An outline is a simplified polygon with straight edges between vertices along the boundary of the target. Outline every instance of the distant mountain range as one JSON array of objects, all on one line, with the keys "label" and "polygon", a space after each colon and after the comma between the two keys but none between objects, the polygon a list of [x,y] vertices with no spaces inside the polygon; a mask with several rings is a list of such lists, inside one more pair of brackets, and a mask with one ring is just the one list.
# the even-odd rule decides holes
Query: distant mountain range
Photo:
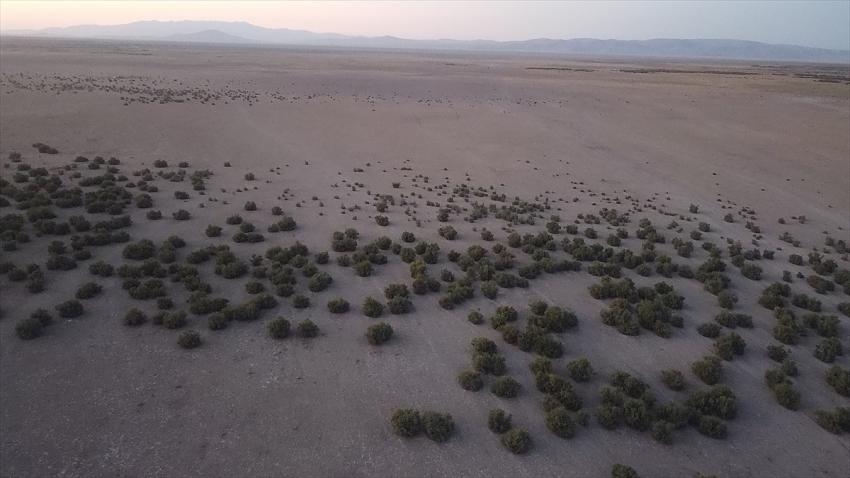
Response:
[{"label": "distant mountain range", "polygon": [[362,48],[438,50],[461,50],[538,53],[591,56],[617,56],[726,59],[850,63],[850,50],[837,50],[729,39],[661,39],[639,40],[561,39],[540,38],[520,41],[462,40],[441,39],[437,40],[417,40],[386,36],[375,37],[353,36],[277,28],[266,28],[243,22],[195,21],[140,21],[121,25],[84,25],[36,30],[11,30],[0,32],[4,35],[50,37],[137,40],[229,44],[284,45]]}]

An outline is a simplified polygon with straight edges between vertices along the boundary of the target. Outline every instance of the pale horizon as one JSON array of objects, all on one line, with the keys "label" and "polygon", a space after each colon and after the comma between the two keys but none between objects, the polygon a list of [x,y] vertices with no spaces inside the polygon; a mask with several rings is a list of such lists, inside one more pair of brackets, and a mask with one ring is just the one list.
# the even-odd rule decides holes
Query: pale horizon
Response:
[{"label": "pale horizon", "polygon": [[245,22],[268,28],[282,28],[358,36],[392,36],[411,39],[497,40],[502,41],[548,38],[562,39],[583,38],[642,40],[658,38],[731,39],[842,50],[850,50],[850,2],[837,1],[791,2],[594,2],[415,2],[397,3],[367,2],[110,2],[4,1],[0,2],[0,31],[28,30],[79,25],[113,25],[144,21],[212,21]]}]

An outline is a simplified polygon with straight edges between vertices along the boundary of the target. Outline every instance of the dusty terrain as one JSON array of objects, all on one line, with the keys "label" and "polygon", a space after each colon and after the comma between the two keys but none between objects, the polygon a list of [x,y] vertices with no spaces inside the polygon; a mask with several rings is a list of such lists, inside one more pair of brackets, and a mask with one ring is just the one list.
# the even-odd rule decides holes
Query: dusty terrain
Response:
[{"label": "dusty terrain", "polygon": [[[89,263],[138,264],[121,256],[126,243],[86,248],[93,256],[69,271],[44,270],[51,240],[70,241],[70,236],[38,235],[26,224],[31,240],[0,253],[0,263],[41,264],[46,290],[33,295],[24,284],[0,275],[0,476],[364,476],[607,476],[615,462],[632,466],[643,476],[793,476],[842,477],[850,475],[850,433],[832,434],[817,424],[815,412],[849,405],[823,378],[830,366],[848,367],[850,324],[837,305],[850,301],[850,284],[819,295],[806,282],[814,264],[789,264],[789,255],[817,251],[846,271],[848,253],[834,243],[850,239],[850,71],[828,66],[572,60],[533,56],[338,51],[3,39],[0,50],[0,178],[11,183],[20,163],[45,168],[68,185],[107,172],[86,167],[97,156],[119,159],[118,172],[138,183],[133,171],[152,170],[153,208],[164,216],[155,222],[131,202],[122,213],[131,216],[130,241],[184,238],[176,260],[208,245],[228,245],[241,260],[301,241],[312,255],[329,250],[330,261],[317,267],[334,277],[329,289],[313,293],[299,271],[294,292],[310,297],[311,307],[296,310],[286,296],[257,320],[231,323],[225,330],[209,330],[206,315],[189,314],[186,328],[200,331],[203,344],[188,351],[176,345],[179,333],[150,323],[130,328],[121,321],[131,307],[156,315],[156,300],[131,300],[117,275],[103,279],[89,273]],[[738,302],[733,312],[751,315],[754,327],[734,330],[746,341],[746,353],[724,362],[722,383],[734,390],[738,410],[725,439],[712,439],[689,426],[676,430],[669,446],[624,424],[612,431],[598,425],[595,413],[611,374],[621,369],[646,382],[659,403],[685,400],[691,392],[708,389],[691,371],[690,364],[713,351],[712,341],[696,331],[723,310],[699,280],[650,271],[646,277],[624,267],[621,273],[640,287],[667,281],[684,298],[683,325],[665,339],[646,329],[632,337],[602,323],[600,314],[612,301],[593,299],[587,289],[601,279],[583,270],[539,274],[527,288],[500,288],[496,299],[485,298],[473,280],[474,297],[447,309],[437,302],[444,293],[412,294],[413,311],[374,319],[360,312],[366,295],[382,301],[388,283],[411,283],[410,267],[390,251],[368,278],[338,264],[331,233],[355,227],[360,248],[384,235],[401,244],[404,230],[441,247],[437,264],[428,264],[428,275],[439,280],[443,269],[465,276],[447,254],[481,244],[495,261],[494,244],[508,245],[508,235],[544,232],[552,215],[579,233],[555,232],[552,259],[574,259],[560,244],[578,237],[602,245],[621,226],[629,233],[619,246],[640,253],[644,241],[635,235],[645,217],[665,239],[655,250],[696,271],[709,257],[704,241],[718,246]],[[590,381],[572,383],[591,419],[567,440],[548,431],[530,363],[535,356],[505,342],[499,330],[466,319],[476,309],[488,320],[498,306],[511,305],[519,312],[518,329],[526,327],[532,298],[574,311],[579,325],[553,337],[563,344],[564,355],[553,359],[554,372],[567,378],[566,363],[585,356],[596,371]],[[763,375],[778,365],[767,357],[777,319],[758,299],[787,270],[794,275],[790,291],[818,298],[823,315],[840,317],[836,335],[845,351],[828,364],[812,355],[822,338],[812,330],[788,347],[800,373],[790,379],[801,396],[797,411],[779,406]],[[470,367],[470,340],[480,336],[493,339],[522,390],[515,399],[491,394],[492,375],[478,393],[458,386],[457,373]],[[389,417],[401,406],[451,413],[456,431],[446,443],[395,436]],[[488,411],[503,407],[534,439],[528,454],[512,455],[487,427]],[[215,296],[244,303],[251,274],[229,280],[213,273],[215,259],[197,266]],[[265,324],[280,315],[295,323],[308,318],[320,327],[319,337],[271,339]],[[60,319],[54,308],[91,280],[104,287],[77,319]],[[762,269],[760,281],[744,277],[732,263],[731,240],[746,250],[775,251],[773,260],[746,258]],[[35,340],[19,340],[15,325],[40,306],[53,313],[53,323]],[[224,220],[235,213],[255,225],[265,240],[255,244],[232,241],[239,227]],[[372,346],[363,334],[381,320],[396,331],[386,345]],[[275,205],[298,223],[295,231],[267,232]],[[661,382],[661,371],[671,367],[685,373],[686,390],[672,391]],[[188,290],[164,279],[176,309],[187,310]],[[331,315],[325,303],[340,296],[352,304],[349,313]],[[203,191],[193,190],[188,174],[209,169]],[[674,237],[694,243],[690,258],[677,255]],[[508,246],[518,268],[533,262],[532,255]],[[467,221],[475,203],[496,208],[473,222]],[[186,170],[183,183],[157,176],[157,172]],[[500,219],[494,211],[513,203],[514,221]],[[59,222],[86,211],[54,208]],[[25,213],[10,198],[0,215]],[[59,154],[41,154],[31,145],[41,142],[57,149]],[[602,217],[602,208],[618,210],[617,226]],[[701,221],[711,225],[698,241],[690,235]],[[437,233],[446,224],[458,231],[452,242]],[[210,223],[224,228],[220,238],[203,234]],[[188,222],[171,218],[179,208],[192,213]],[[109,218],[109,213],[85,214],[92,223]],[[493,232],[495,241],[481,240],[483,228]],[[257,211],[244,211],[246,201],[255,201]],[[599,238],[584,237],[591,226]],[[788,304],[799,317],[808,312]]]}]

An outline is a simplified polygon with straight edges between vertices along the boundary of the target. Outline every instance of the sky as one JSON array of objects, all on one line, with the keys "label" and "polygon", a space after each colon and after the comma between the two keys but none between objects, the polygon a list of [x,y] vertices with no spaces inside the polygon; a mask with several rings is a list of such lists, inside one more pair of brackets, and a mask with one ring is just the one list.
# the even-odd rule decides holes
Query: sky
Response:
[{"label": "sky", "polygon": [[848,50],[850,46],[850,0],[824,1],[622,1],[529,2],[513,1],[491,2],[444,2],[420,1],[398,2],[324,2],[142,1],[70,1],[0,0],[0,30],[35,29],[85,24],[117,24],[143,20],[205,20],[244,21],[261,26],[369,36],[389,35],[415,39],[462,39],[522,40],[533,38],[593,38],[635,40],[654,38],[728,38]]}]

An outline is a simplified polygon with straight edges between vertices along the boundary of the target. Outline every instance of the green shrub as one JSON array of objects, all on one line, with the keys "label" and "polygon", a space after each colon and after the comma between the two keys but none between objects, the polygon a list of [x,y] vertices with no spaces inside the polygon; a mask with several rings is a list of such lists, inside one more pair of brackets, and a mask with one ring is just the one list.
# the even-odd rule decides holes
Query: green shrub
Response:
[{"label": "green shrub", "polygon": [[208,326],[210,330],[221,330],[225,329],[229,325],[229,321],[227,317],[223,314],[219,313],[215,313],[208,317]]},{"label": "green shrub", "polygon": [[319,272],[311,277],[308,286],[309,290],[313,292],[319,292],[325,290],[333,281],[332,277],[328,273],[324,272]]},{"label": "green shrub", "polygon": [[489,299],[496,299],[498,295],[498,290],[499,288],[496,282],[492,281],[483,281],[480,286],[481,292],[483,296]]},{"label": "green shrub", "polygon": [[737,413],[737,404],[736,397],[730,388],[724,385],[716,385],[707,390],[700,390],[692,393],[685,402],[685,406],[688,410],[691,416],[710,415],[724,419],[731,419],[735,417]]},{"label": "green shrub", "polygon": [[221,235],[222,229],[220,226],[212,225],[208,225],[205,231],[205,235],[210,238],[214,237],[218,237]]},{"label": "green shrub", "polygon": [[391,326],[383,322],[368,327],[366,334],[368,342],[372,345],[381,345],[390,339],[393,334],[393,330]]},{"label": "green shrub", "polygon": [[455,240],[458,235],[456,230],[450,225],[445,225],[447,226],[439,227],[438,234],[442,237],[448,240]]},{"label": "green shrub", "polygon": [[559,406],[548,411],[545,416],[545,422],[548,429],[561,438],[572,438],[575,434],[575,425],[568,411],[563,407]]},{"label": "green shrub", "polygon": [[519,428],[512,428],[502,434],[501,443],[514,454],[523,454],[530,450],[532,443],[531,438],[527,430]]},{"label": "green shrub", "polygon": [[472,358],[473,367],[476,371],[487,374],[491,374],[497,376],[503,375],[506,370],[505,360],[503,356],[497,353],[475,353]]},{"label": "green shrub", "polygon": [[98,295],[102,290],[102,286],[96,283],[89,282],[82,285],[76,292],[76,298],[83,300],[92,298]]},{"label": "green shrub", "polygon": [[292,301],[293,307],[297,309],[302,309],[310,307],[310,302],[309,298],[301,294],[297,295],[293,296]]},{"label": "green shrub", "polygon": [[588,359],[584,358],[578,358],[567,363],[567,369],[571,378],[577,382],[586,382],[592,377],[593,369]]},{"label": "green shrub", "polygon": [[298,323],[296,329],[299,335],[304,338],[310,338],[318,336],[319,329],[317,325],[309,319],[306,319]]},{"label": "green shrub", "polygon": [[825,339],[824,339],[816,345],[814,352],[814,356],[823,362],[828,363],[834,362],[837,356],[843,355],[843,346],[837,337],[830,337]]},{"label": "green shrub", "polygon": [[264,285],[260,282],[256,281],[251,281],[246,283],[245,287],[246,291],[250,294],[257,294],[264,291],[265,289]]},{"label": "green shrub", "polygon": [[387,302],[387,308],[391,314],[404,314],[409,312],[412,308],[412,302],[408,298],[400,296],[396,296],[391,299]]},{"label": "green shrub", "polygon": [[640,478],[638,474],[632,467],[618,463],[613,465],[611,473],[611,478]]},{"label": "green shrub", "polygon": [[774,395],[778,403],[784,407],[791,410],[795,410],[799,407],[800,401],[800,394],[795,390],[790,382],[783,382],[774,386],[773,389]]},{"label": "green shrub", "polygon": [[716,339],[714,343],[714,350],[716,355],[725,360],[730,361],[737,355],[741,355],[745,352],[746,343],[742,337],[735,333],[729,333],[731,334],[721,336]]},{"label": "green shrub", "polygon": [[700,433],[711,438],[718,439],[724,439],[727,435],[727,426],[723,421],[716,417],[708,415],[704,415],[698,418],[697,428]]},{"label": "green shrub", "polygon": [[187,318],[186,313],[181,311],[175,312],[167,312],[163,314],[162,319],[162,324],[164,328],[171,329],[177,329],[182,327],[187,324]]},{"label": "green shrub", "polygon": [[704,323],[697,327],[698,333],[703,336],[709,338],[715,338],[720,336],[721,329],[719,325],[715,323]]},{"label": "green shrub", "polygon": [[275,339],[283,339],[289,336],[291,326],[290,322],[286,319],[282,317],[277,317],[269,322],[267,328],[269,336]]},{"label": "green shrub", "polygon": [[60,317],[65,318],[75,318],[81,316],[84,311],[83,304],[76,300],[69,300],[56,306],[55,307]]},{"label": "green shrub", "polygon": [[505,376],[501,376],[496,379],[491,387],[491,392],[495,395],[502,398],[513,398],[517,396],[521,389],[521,384],[511,377]]},{"label": "green shrub", "polygon": [[487,353],[491,354],[497,352],[497,345],[491,340],[487,338],[483,337],[477,337],[472,339],[471,344],[471,348],[474,353]]},{"label": "green shrub", "polygon": [[128,326],[137,326],[141,325],[147,321],[147,316],[143,312],[136,308],[132,308],[124,315],[123,323]]},{"label": "green shrub", "polygon": [[[53,319],[49,312],[46,309],[40,308],[34,311],[30,314],[30,318],[38,320],[41,325],[45,327],[53,323]],[[2,317],[2,314],[0,314],[0,317]]]},{"label": "green shrub", "polygon": [[707,356],[702,359],[694,362],[691,367],[692,372],[705,383],[709,385],[713,385],[720,381],[722,377],[722,366],[720,361],[717,357]]},{"label": "green shrub", "polygon": [[421,422],[426,436],[433,441],[440,443],[447,441],[454,431],[454,423],[451,415],[430,411],[424,411],[421,415]]},{"label": "green shrub", "polygon": [[610,430],[619,427],[623,420],[623,410],[621,407],[611,403],[604,403],[599,407],[597,408],[596,413],[597,421],[602,427]]},{"label": "green shrub", "polygon": [[189,330],[191,331],[186,331],[180,334],[178,338],[178,345],[183,348],[188,349],[192,349],[200,346],[202,342],[200,334],[198,332]]},{"label": "green shrub", "polygon": [[473,310],[468,314],[467,318],[469,322],[475,325],[479,325],[484,322],[484,316],[479,311],[475,310]]},{"label": "green shrub", "polygon": [[479,391],[483,386],[483,380],[480,373],[472,370],[464,370],[459,373],[457,379],[458,382],[464,390],[471,391]]},{"label": "green shrub", "polygon": [[850,432],[850,408],[844,407],[836,407],[835,411],[823,410],[819,410],[815,411],[816,422],[822,427],[828,431],[835,434],[840,434],[843,432]]},{"label": "green shrub", "polygon": [[361,307],[364,314],[368,317],[375,318],[379,317],[383,314],[384,310],[384,305],[379,302],[371,297],[366,297]]},{"label": "green shrub", "polygon": [[345,299],[341,298],[338,298],[331,300],[327,303],[327,307],[330,312],[335,314],[339,314],[348,312],[350,305]]},{"label": "green shrub", "polygon": [[144,239],[135,243],[131,243],[125,246],[122,253],[124,258],[134,260],[143,260],[148,259],[154,256],[156,252],[156,246],[151,240]]},{"label": "green shrub", "polygon": [[490,409],[488,416],[488,427],[493,433],[502,434],[508,431],[512,428],[511,421],[512,417],[503,410],[498,408],[496,409]]},{"label": "green shrub", "polygon": [[826,374],[826,382],[838,393],[846,397],[850,397],[850,369],[843,369],[837,365],[831,367]]},{"label": "green shrub", "polygon": [[668,422],[664,421],[657,421],[652,424],[651,429],[651,434],[653,438],[660,443],[667,444],[667,445],[672,444],[673,425]]},{"label": "green shrub", "polygon": [[42,335],[44,326],[38,318],[30,317],[31,318],[22,319],[17,322],[15,326],[15,331],[18,337],[23,340],[29,340],[34,339]]},{"label": "green shrub", "polygon": [[353,267],[357,275],[361,277],[367,277],[371,275],[373,269],[371,263],[367,261],[362,261],[355,263]]},{"label": "green shrub", "polygon": [[662,381],[666,386],[672,390],[677,391],[682,391],[685,387],[685,382],[684,375],[681,371],[674,369],[668,369],[662,371]]},{"label": "green shrub", "polygon": [[423,427],[422,420],[419,412],[414,409],[395,409],[391,418],[391,422],[394,432],[401,437],[409,438],[414,437],[422,431]]}]

